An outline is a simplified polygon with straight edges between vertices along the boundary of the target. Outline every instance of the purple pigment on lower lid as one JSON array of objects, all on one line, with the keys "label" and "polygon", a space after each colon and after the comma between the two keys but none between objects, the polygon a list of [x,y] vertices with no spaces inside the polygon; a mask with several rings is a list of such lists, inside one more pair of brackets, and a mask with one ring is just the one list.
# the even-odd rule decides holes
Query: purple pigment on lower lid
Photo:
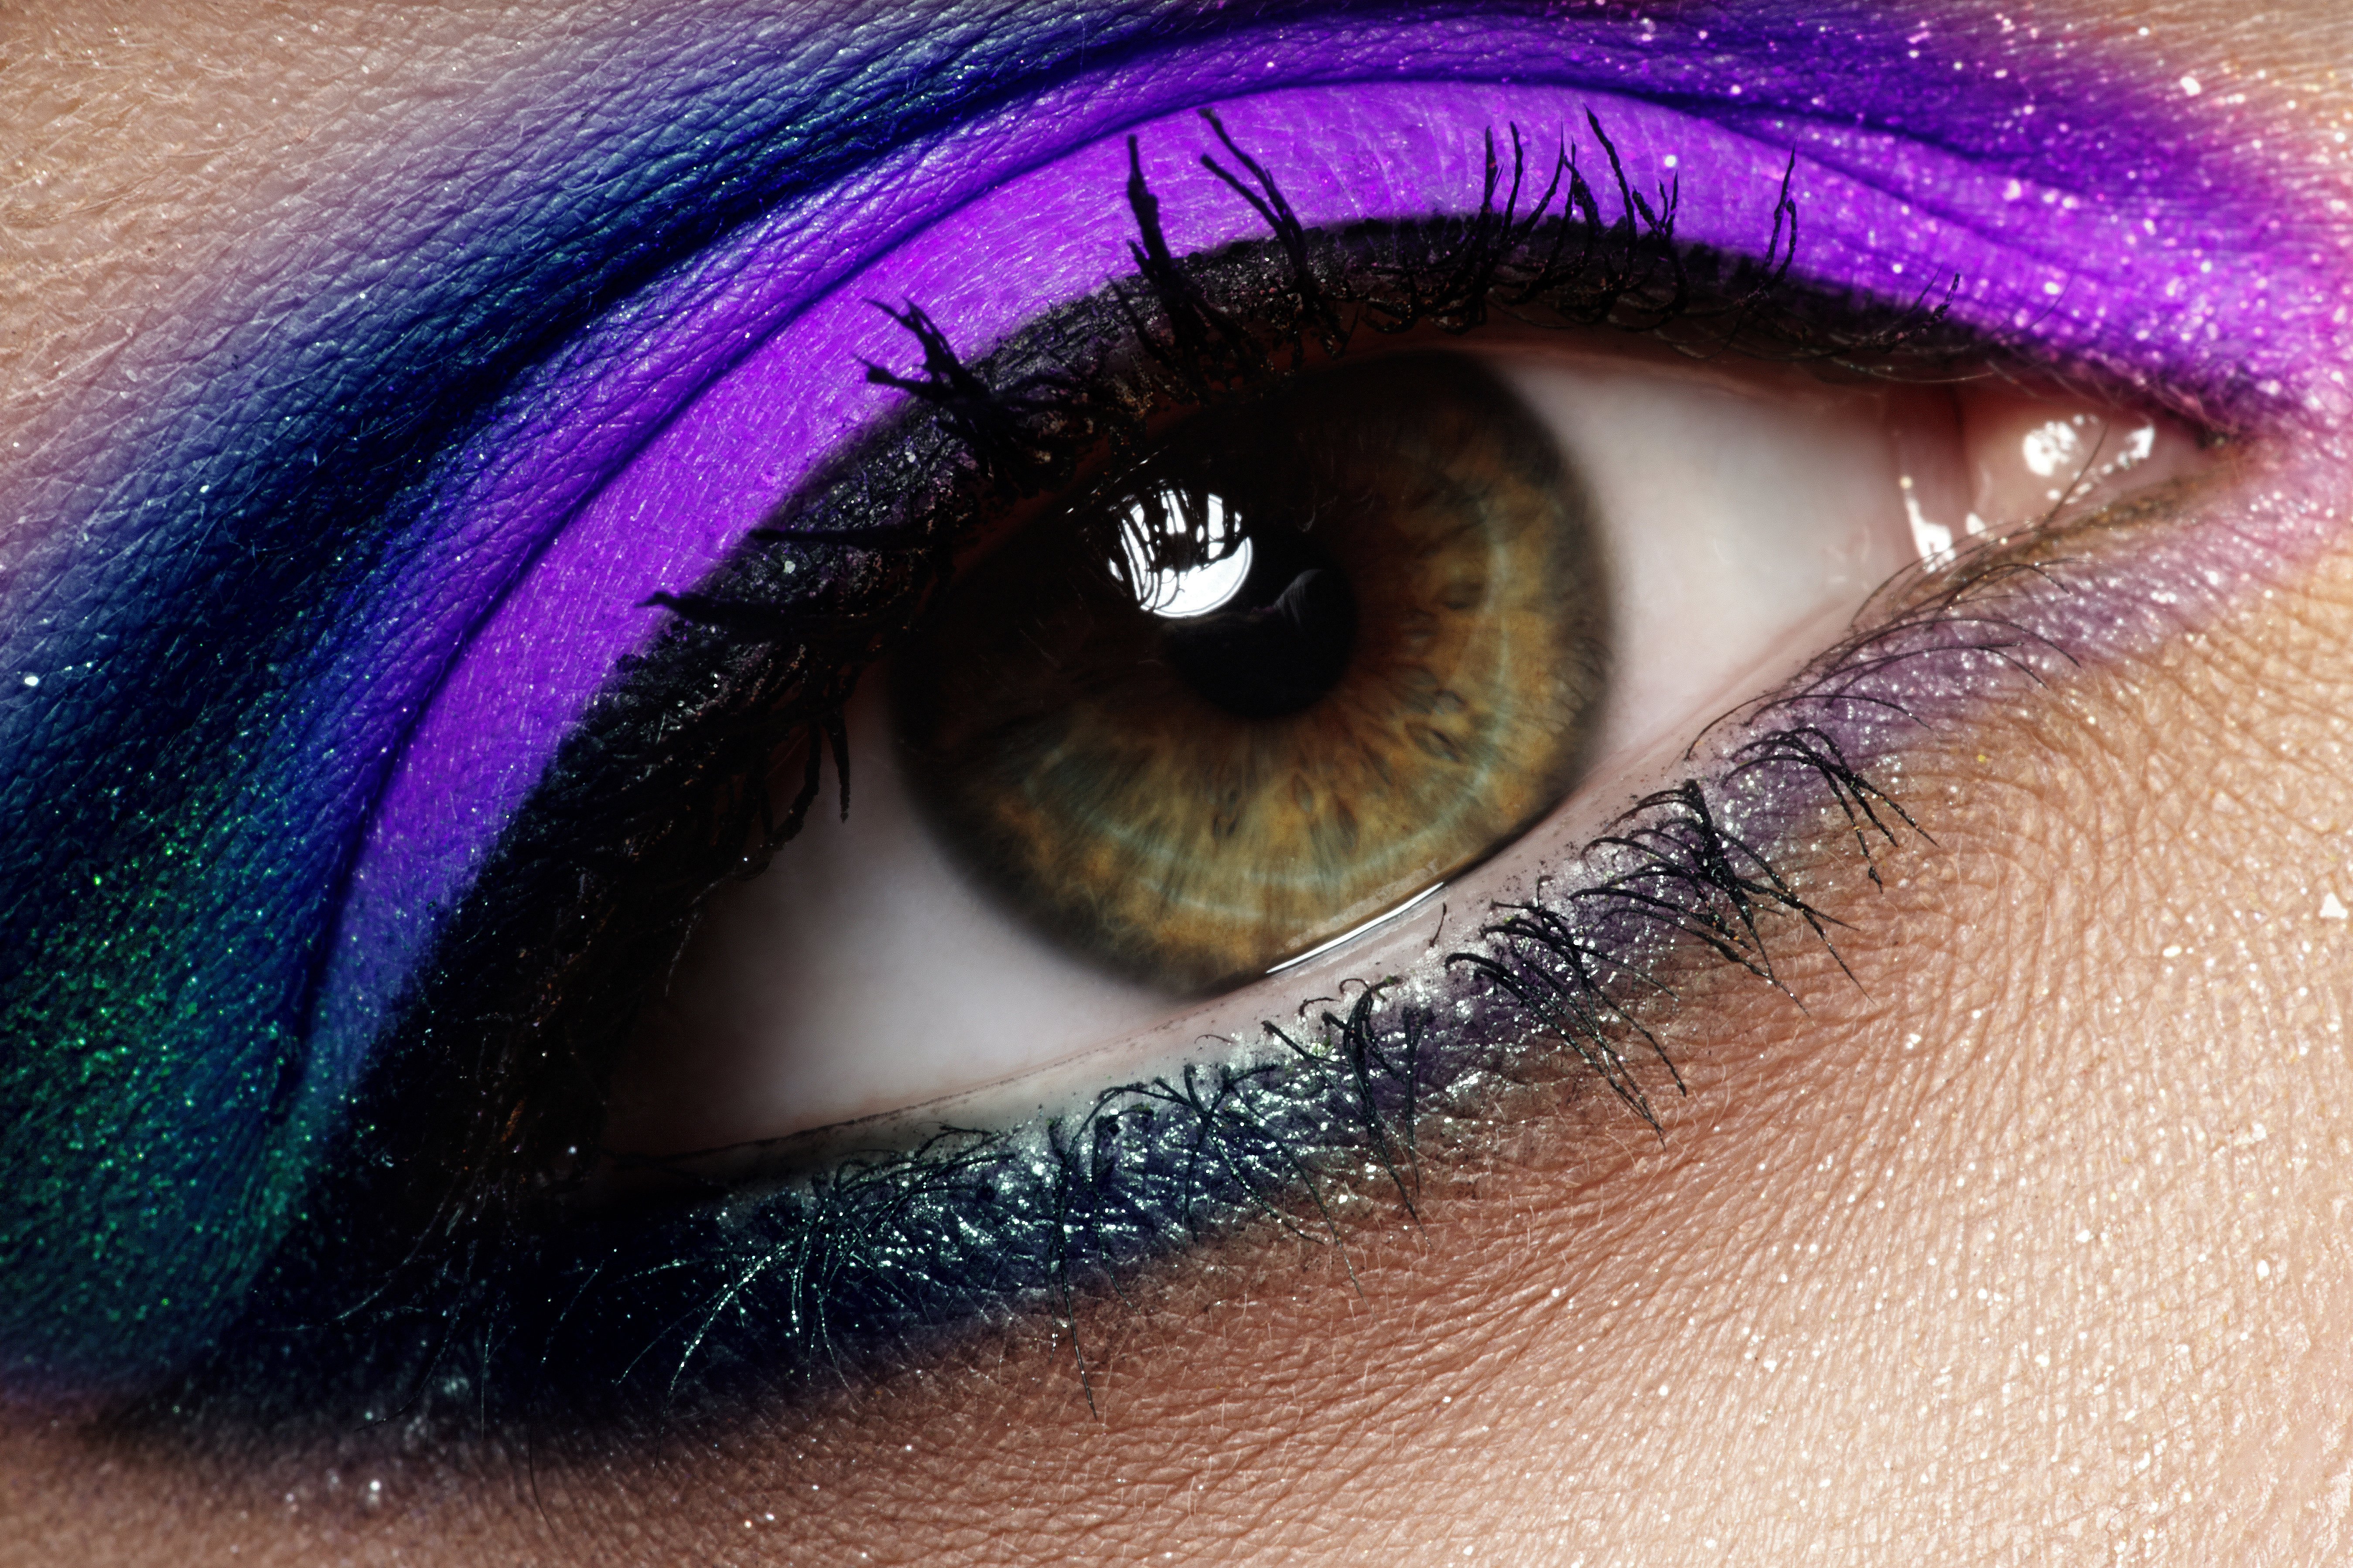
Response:
[{"label": "purple pigment on lower lid", "polygon": [[[892,410],[900,395],[866,384],[860,361],[910,368],[909,339],[868,302],[916,300],[970,354],[1051,306],[1131,271],[1124,139],[1134,106],[1103,102],[1062,121],[1103,139],[1041,167],[1032,142],[976,132],[836,196],[822,226],[798,212],[773,225],[681,307],[677,300],[535,441],[580,463],[597,423],[648,400],[676,399],[667,355],[684,334],[745,334],[731,321],[776,320],[779,297],[814,300],[676,416],[556,535],[481,625],[417,727],[369,825],[324,991],[320,1027],[334,1049],[361,1049],[418,951],[618,658],[649,639],[664,617],[645,597],[696,583],[843,438]],[[2061,357],[2142,376],[2213,361],[2222,338],[2257,395],[2306,395],[2316,342],[2336,335],[2323,289],[2269,266],[2235,266],[2203,236],[2181,234],[2161,194],[2131,200],[2042,189],[1889,136],[1759,121],[1740,132],[1661,106],[1564,88],[1405,82],[1289,89],[1222,102],[1224,121],[1312,226],[1464,211],[1477,205],[1483,132],[1517,124],[1543,153],[1572,126],[1587,168],[1603,162],[1582,122],[1598,112],[1637,182],[1681,178],[1683,237],[1747,254],[1762,245],[1791,145],[1799,146],[1800,271],[1810,282],[1903,299],[1960,275],[1955,315],[1974,327],[2029,336]],[[1259,218],[1197,162],[1219,148],[1190,107],[1132,126],[1179,253],[1262,235]],[[898,225],[921,203],[948,215],[847,279],[836,276],[842,233]],[[528,506],[530,472],[515,466],[451,504],[494,533],[506,510]]]}]

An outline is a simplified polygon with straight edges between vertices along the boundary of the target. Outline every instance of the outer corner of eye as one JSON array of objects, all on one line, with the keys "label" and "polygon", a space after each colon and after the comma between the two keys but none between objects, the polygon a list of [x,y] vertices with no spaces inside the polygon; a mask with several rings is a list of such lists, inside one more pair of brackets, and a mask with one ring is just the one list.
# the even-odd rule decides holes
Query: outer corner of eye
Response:
[{"label": "outer corner of eye", "polygon": [[2196,441],[2172,424],[1989,383],[1930,388],[1831,382],[1793,367],[1699,365],[1546,342],[1432,348],[1410,342],[1300,374],[1242,405],[1176,417],[1110,477],[1082,475],[953,577],[918,634],[863,678],[845,712],[854,810],[816,813],[765,875],[724,891],[644,1017],[615,1082],[607,1139],[614,1149],[670,1153],[769,1140],[1024,1087],[1025,1103],[1135,1070],[1315,991],[1319,965],[1363,966],[1367,932],[1440,920],[1434,889],[1502,886],[1595,800],[1622,796],[1630,768],[1822,650],[1888,577],[1977,533],[2003,531],[2195,464]]}]

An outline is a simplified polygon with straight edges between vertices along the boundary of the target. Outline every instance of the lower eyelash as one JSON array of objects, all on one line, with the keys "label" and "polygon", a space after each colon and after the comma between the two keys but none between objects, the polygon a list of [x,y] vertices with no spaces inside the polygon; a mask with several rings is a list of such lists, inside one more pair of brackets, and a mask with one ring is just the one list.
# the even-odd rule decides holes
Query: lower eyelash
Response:
[{"label": "lower eyelash", "polygon": [[[1584,851],[1574,888],[1491,910],[1477,940],[1449,954],[1441,981],[1356,981],[1302,1026],[1268,1025],[1226,1060],[1105,1091],[1086,1112],[1008,1132],[939,1131],[915,1147],[867,1154],[670,1214],[585,1216],[543,1228],[477,1226],[460,1254],[385,1258],[362,1182],[314,1210],[313,1251],[288,1255],[255,1312],[195,1376],[125,1413],[118,1429],[151,1440],[289,1446],[377,1425],[408,1441],[520,1429],[623,1435],[838,1385],[916,1362],[972,1324],[1041,1310],[1071,1331],[1074,1377],[1091,1399],[1091,1373],[1074,1328],[1081,1300],[1121,1288],[1153,1262],[1256,1221],[1344,1247],[1343,1196],[1412,1217],[1432,1130],[1476,1127],[1521,1087],[1598,1082],[1655,1130],[1651,1096],[1682,1087],[1664,1034],[1678,1012],[1677,981],[1708,960],[1770,985],[1790,941],[1837,950],[1814,889],[1858,868],[1876,881],[1878,854],[1923,831],[1890,785],[1903,736],[2010,679],[2040,680],[2069,661],[2058,640],[2036,628],[2072,575],[2049,538],[2034,534],[1890,586],[1873,622],[1785,689],[1724,721],[1706,745],[1715,763],[1639,802]],[[1825,820],[1849,852],[1809,850]],[[380,1282],[354,1304],[350,1280]]]}]

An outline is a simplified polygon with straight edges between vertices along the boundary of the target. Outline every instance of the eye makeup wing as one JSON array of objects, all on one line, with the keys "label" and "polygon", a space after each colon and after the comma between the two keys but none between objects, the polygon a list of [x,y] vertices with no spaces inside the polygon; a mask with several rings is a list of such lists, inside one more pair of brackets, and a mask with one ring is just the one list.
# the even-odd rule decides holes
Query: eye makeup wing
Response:
[{"label": "eye makeup wing", "polygon": [[[178,500],[196,518],[101,592],[69,574],[50,582],[51,603],[187,605],[161,628],[128,609],[35,631],[15,660],[40,682],[15,692],[0,743],[58,786],[43,809],[48,831],[10,863],[11,950],[29,955],[9,988],[12,1117],[6,1159],[28,1174],[8,1224],[17,1240],[103,1232],[128,1268],[64,1260],[16,1300],[7,1339],[26,1377],[75,1379],[174,1355],[213,1331],[285,1228],[368,1050],[364,1021],[317,1032],[345,992],[327,941],[333,911],[378,876],[353,835],[400,810],[396,769],[426,753],[394,741],[446,703],[535,582],[554,583],[583,505],[616,494],[615,462],[646,460],[692,394],[807,316],[810,296],[847,271],[759,290],[772,230],[811,226],[869,180],[884,217],[843,251],[854,262],[916,231],[944,192],[841,152],[803,163],[822,190],[769,185],[680,226],[644,211],[661,186],[642,174],[614,182],[635,220],[591,212],[574,237],[595,286],[526,310],[530,269],[520,267],[445,339],[466,349],[435,368],[396,308],[353,393],[321,399],[295,447],[259,436],[212,466],[159,458],[118,486],[117,512]],[[2248,246],[2243,190],[2152,156],[2102,165],[2127,132],[2024,132],[2031,97],[2014,85],[1958,103],[1940,89],[1948,117],[1913,174],[1921,190],[1983,192],[1983,212],[1936,215],[1951,232],[1998,253],[2006,237],[2083,224],[2083,251],[2119,257],[2136,230],[2167,260],[2143,275],[2031,258],[1990,319],[2114,375],[2146,378],[2176,395],[2259,412],[2305,395],[2291,375],[2316,317],[2279,284],[2255,312],[2211,263]],[[1514,52],[1568,79],[1617,85],[1671,54],[1689,102],[1675,111],[1700,140],[1742,141],[1763,174],[1793,139],[1872,168],[1848,211],[1910,205],[1888,126],[1764,135],[1752,103],[1792,110],[1838,70],[1769,68],[1768,39],[1731,29],[1706,40],[1631,22],[1486,26],[1472,44],[1434,23],[1323,18],[1304,10],[1282,24],[1297,72],[1429,72]],[[635,633],[624,629],[568,668],[505,677],[549,700],[518,752],[484,764],[495,788],[459,803],[469,838],[427,860],[444,880],[399,887],[391,902],[412,914],[445,898],[526,792],[548,750]],[[1070,141],[1114,121],[1235,68],[1265,37],[1227,31],[1190,54],[1140,32],[1111,71],[1124,100],[1069,71],[1033,82]],[[986,98],[929,104],[943,146],[923,152],[976,184],[1043,154],[1028,142],[990,161],[975,150],[1037,107],[990,121]],[[855,102],[899,104],[928,55],[878,72],[867,97],[793,114],[748,92],[724,106],[745,124],[854,124]],[[1852,287],[1871,287],[1891,243],[1869,221],[1807,253]],[[341,928],[388,994],[418,942]],[[81,1330],[97,1302],[126,1309],[148,1325],[134,1351]],[[96,1129],[148,1156],[120,1174],[74,1154]],[[667,342],[680,302],[747,305],[731,342],[699,311]],[[691,556],[610,596],[632,615],[644,590],[693,578]],[[106,711],[90,674],[103,663],[109,689],[145,693],[144,712]],[[431,392],[413,426],[383,402],[402,379]],[[192,1139],[181,1107],[195,1099],[235,1135]],[[1852,23],[1892,60],[1913,58],[1892,28]],[[300,550],[278,546],[341,508],[342,523]],[[1986,127],[1985,144],[1952,149],[1967,108]],[[1625,135],[1662,169],[1672,137]],[[1927,266],[1952,247],[1923,240],[1904,260]],[[102,1076],[69,1079],[65,1041]],[[217,1231],[224,1244],[195,1252],[176,1238]],[[2165,193],[2146,200],[2121,166]],[[254,433],[259,396],[236,427]]]}]

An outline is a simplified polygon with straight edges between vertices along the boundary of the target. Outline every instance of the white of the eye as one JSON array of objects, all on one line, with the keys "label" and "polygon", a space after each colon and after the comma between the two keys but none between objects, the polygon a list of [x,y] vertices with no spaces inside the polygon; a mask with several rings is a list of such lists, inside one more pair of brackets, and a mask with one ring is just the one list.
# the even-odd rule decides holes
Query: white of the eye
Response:
[{"label": "white of the eye", "polygon": [[[1253,554],[1250,542],[1245,537],[1227,554],[1197,567],[1182,569],[1155,568],[1149,545],[1152,525],[1141,502],[1133,507],[1120,537],[1131,583],[1135,584],[1139,605],[1161,618],[1194,618],[1220,609],[1239,594],[1250,572]],[[1223,499],[1213,494],[1207,497],[1205,533],[1211,547],[1222,547],[1231,540],[1233,522]],[[1175,534],[1177,499],[1172,491],[1162,498],[1166,531]]]}]

